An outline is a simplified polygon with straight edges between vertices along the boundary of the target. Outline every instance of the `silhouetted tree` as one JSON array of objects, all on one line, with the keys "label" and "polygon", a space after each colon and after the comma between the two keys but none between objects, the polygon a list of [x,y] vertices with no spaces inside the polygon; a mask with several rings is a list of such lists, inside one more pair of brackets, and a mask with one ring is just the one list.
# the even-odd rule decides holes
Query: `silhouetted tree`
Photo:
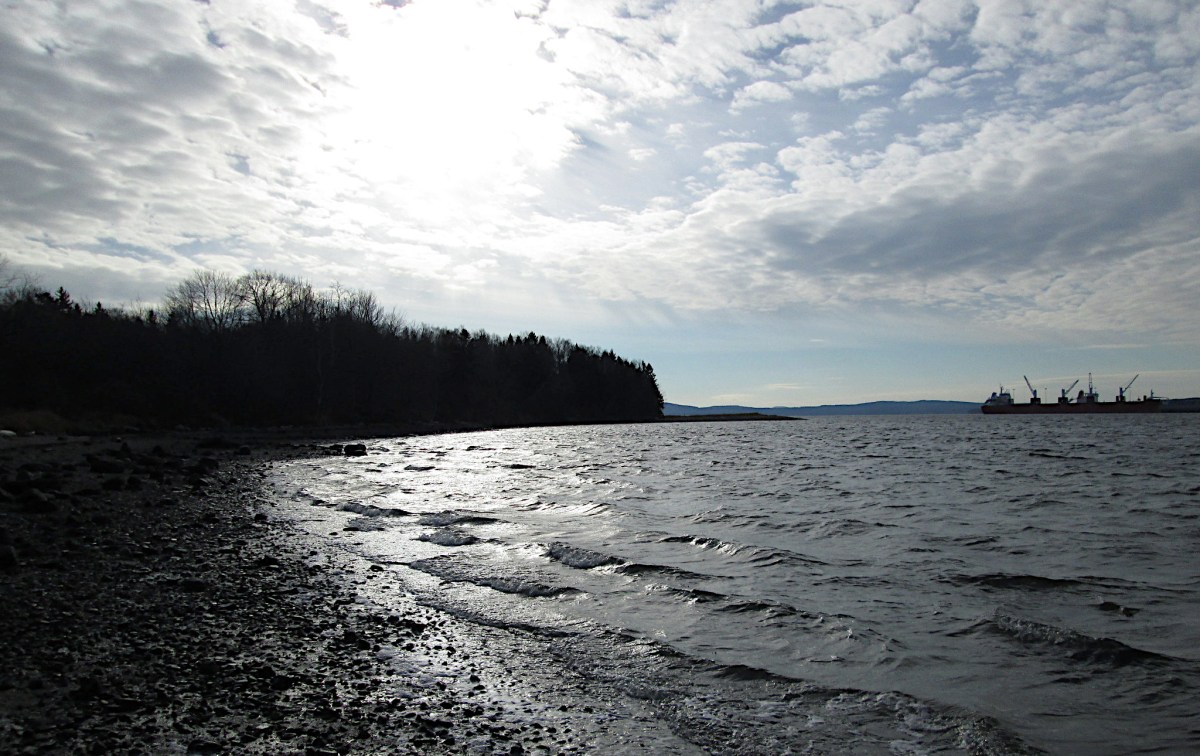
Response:
[{"label": "silhouetted tree", "polygon": [[440,422],[485,425],[646,420],[661,416],[662,401],[651,366],[534,333],[501,339],[481,331],[406,326],[398,316],[384,312],[373,293],[336,285],[323,293],[302,280],[259,271],[238,278],[199,270],[167,292],[163,319],[154,308],[135,313],[96,305],[85,310],[61,287],[53,294],[26,286],[3,291],[0,313],[0,409],[48,409],[75,414],[95,412],[121,413],[157,423],[215,423]]},{"label": "silhouetted tree", "polygon": [[197,328],[214,332],[226,331],[242,323],[245,317],[245,298],[239,282],[228,274],[205,270],[198,270],[167,293],[165,307],[170,322],[184,327]]}]

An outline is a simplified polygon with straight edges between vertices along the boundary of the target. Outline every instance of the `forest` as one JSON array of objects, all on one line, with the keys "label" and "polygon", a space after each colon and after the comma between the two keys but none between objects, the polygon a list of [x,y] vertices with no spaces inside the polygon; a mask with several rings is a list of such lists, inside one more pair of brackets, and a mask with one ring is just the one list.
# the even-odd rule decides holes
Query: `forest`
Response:
[{"label": "forest", "polygon": [[82,304],[61,287],[53,292],[10,274],[0,287],[0,412],[49,411],[66,418],[122,418],[144,427],[374,424],[497,427],[524,425],[647,421],[661,417],[663,400],[651,365],[592,348],[531,333],[501,337],[478,331],[412,325],[381,307],[373,293],[336,286],[323,291],[295,277],[259,271],[237,277],[201,269],[169,290],[159,308],[124,309]]}]

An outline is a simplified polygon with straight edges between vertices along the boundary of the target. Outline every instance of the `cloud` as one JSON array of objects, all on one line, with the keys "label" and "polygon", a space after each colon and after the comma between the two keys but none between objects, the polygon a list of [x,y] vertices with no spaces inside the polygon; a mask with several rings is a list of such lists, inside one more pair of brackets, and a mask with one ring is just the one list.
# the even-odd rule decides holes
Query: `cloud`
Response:
[{"label": "cloud", "polygon": [[550,322],[573,315],[580,301],[689,318],[716,312],[774,313],[781,317],[895,318],[1012,335],[1035,326],[1099,332],[1115,319],[1123,330],[1183,339],[1198,323],[1187,298],[1195,292],[1200,162],[1200,10],[1176,3],[959,1],[763,4],[751,0],[526,4],[518,9],[475,0],[399,3],[258,0],[240,5],[147,2],[16,5],[0,31],[0,245],[17,263],[84,276],[92,268],[112,287],[119,271],[155,286],[200,264],[277,268],[325,282],[337,276],[438,312],[468,297],[481,311],[519,308]]},{"label": "cloud", "polygon": [[731,108],[736,112],[758,104],[774,102],[788,102],[793,96],[791,90],[781,84],[770,81],[757,81],[739,90],[735,95]]},{"label": "cloud", "polygon": [[[254,207],[267,217],[278,207],[228,161],[228,154],[253,155],[254,170],[277,180],[303,136],[298,130],[278,128],[279,120],[299,122],[321,112],[320,94],[293,72],[298,67],[317,74],[331,59],[304,43],[304,28],[277,24],[272,39],[245,24],[249,19],[223,18],[199,5],[167,6],[95,3],[84,6],[33,5],[0,30],[0,57],[5,63],[5,101],[0,114],[6,125],[2,154],[11,169],[3,172],[0,217],[10,238],[44,234],[64,244],[79,244],[116,232],[129,243],[162,248],[182,241],[185,233],[215,236],[240,233],[255,224],[247,210]],[[226,46],[219,48],[206,42],[209,29],[219,29]]]}]

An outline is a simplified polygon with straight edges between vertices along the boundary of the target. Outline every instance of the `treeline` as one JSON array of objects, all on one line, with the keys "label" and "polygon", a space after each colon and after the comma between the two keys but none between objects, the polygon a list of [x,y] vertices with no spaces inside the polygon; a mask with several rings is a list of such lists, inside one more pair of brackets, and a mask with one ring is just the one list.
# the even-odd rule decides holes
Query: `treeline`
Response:
[{"label": "treeline", "polygon": [[237,278],[201,270],[168,291],[161,308],[136,311],[81,304],[61,288],[52,293],[31,285],[9,286],[0,299],[0,410],[48,410],[74,418],[105,414],[126,416],[157,425],[276,425],[360,423],[510,425],[651,420],[660,416],[663,402],[652,367],[614,354],[534,334],[500,337],[481,332],[410,325],[383,310],[372,293],[338,286],[324,292],[299,279],[260,271]]}]

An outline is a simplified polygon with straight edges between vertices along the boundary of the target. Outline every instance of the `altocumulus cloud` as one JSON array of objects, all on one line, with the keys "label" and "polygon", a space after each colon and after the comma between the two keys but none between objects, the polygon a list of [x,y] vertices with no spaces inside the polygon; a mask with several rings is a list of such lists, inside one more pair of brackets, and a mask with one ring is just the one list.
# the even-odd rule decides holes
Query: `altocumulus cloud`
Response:
[{"label": "altocumulus cloud", "polygon": [[1114,324],[1140,338],[1194,339],[1200,263],[1200,8],[1181,2],[866,1],[853,3],[719,2],[318,2],[146,2],[9,3],[0,32],[0,249],[18,263],[70,280],[139,282],[153,293],[199,264],[237,272],[258,266],[372,287],[416,312],[440,312],[464,294],[481,321],[493,310],[568,321],[581,302],[613,303],[653,318],[727,310],[800,317],[871,312],[1017,334],[1035,323],[1099,337]]}]

